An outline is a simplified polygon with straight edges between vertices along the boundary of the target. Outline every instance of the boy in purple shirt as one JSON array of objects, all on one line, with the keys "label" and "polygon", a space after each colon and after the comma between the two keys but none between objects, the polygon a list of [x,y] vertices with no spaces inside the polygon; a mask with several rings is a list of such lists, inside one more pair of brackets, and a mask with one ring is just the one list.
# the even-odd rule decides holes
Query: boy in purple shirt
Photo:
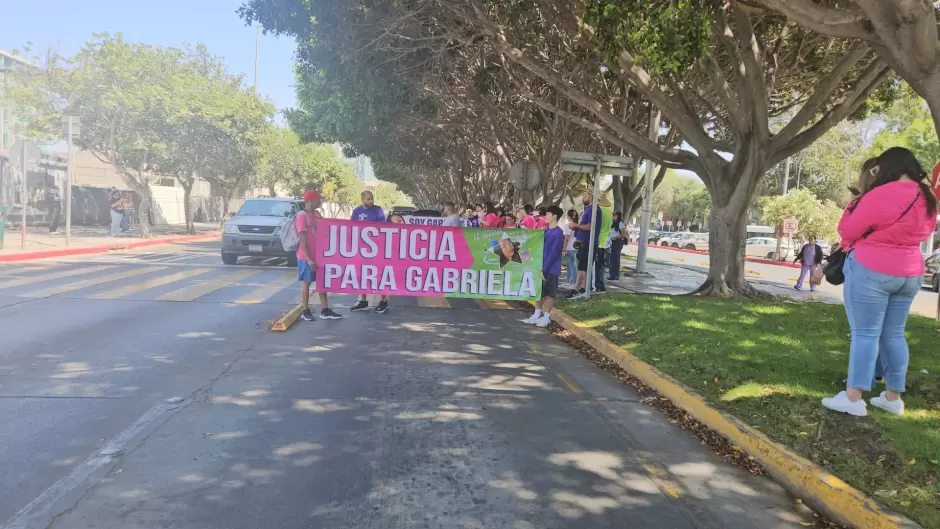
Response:
[{"label": "boy in purple shirt", "polygon": [[535,303],[536,309],[532,316],[524,321],[524,323],[533,324],[543,328],[548,326],[551,321],[550,314],[554,306],[554,302],[557,292],[561,270],[561,262],[565,244],[565,236],[563,231],[557,224],[563,213],[562,209],[555,205],[547,207],[544,217],[547,223],[547,228],[544,235],[542,269],[543,282],[541,299]]},{"label": "boy in purple shirt", "polygon": [[[362,205],[355,208],[351,216],[351,220],[356,221],[379,222],[386,222],[386,217],[382,208],[374,204],[374,196],[371,190],[364,190],[361,194]],[[366,294],[360,294],[357,299],[357,303],[350,309],[354,312],[368,310],[369,306]],[[373,311],[380,314],[387,312],[389,307],[387,295],[383,295],[379,304]]]}]

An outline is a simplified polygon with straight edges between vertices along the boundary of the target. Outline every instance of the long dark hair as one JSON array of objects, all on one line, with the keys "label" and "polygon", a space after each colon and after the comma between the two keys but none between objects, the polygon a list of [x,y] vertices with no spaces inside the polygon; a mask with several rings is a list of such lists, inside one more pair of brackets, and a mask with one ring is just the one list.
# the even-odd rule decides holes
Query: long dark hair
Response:
[{"label": "long dark hair", "polygon": [[619,212],[614,212],[612,216],[612,222],[611,229],[619,230],[618,224],[623,221],[622,220],[622,213],[618,211]]},{"label": "long dark hair", "polygon": [[877,167],[871,189],[889,183],[897,181],[906,176],[912,180],[917,182],[926,201],[929,215],[934,216],[937,211],[937,199],[926,181],[928,176],[915,156],[910,150],[902,147],[892,147],[882,153],[877,159]]},{"label": "long dark hair", "polygon": [[856,199],[871,189],[875,177],[872,174],[872,169],[878,165],[878,158],[869,158],[863,163],[856,188],[854,185],[847,188]]},{"label": "long dark hair", "polygon": [[578,211],[572,208],[568,210],[567,215],[568,218],[575,221],[576,223],[578,220]]}]

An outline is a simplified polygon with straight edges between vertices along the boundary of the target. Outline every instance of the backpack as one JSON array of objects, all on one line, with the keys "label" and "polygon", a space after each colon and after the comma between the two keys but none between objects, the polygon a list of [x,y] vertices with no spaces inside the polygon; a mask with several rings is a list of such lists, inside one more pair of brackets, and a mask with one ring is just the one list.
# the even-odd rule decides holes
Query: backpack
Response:
[{"label": "backpack", "polygon": [[291,217],[285,225],[283,225],[279,233],[282,247],[285,251],[296,251],[299,244],[299,234],[296,228],[295,220],[299,212]]}]

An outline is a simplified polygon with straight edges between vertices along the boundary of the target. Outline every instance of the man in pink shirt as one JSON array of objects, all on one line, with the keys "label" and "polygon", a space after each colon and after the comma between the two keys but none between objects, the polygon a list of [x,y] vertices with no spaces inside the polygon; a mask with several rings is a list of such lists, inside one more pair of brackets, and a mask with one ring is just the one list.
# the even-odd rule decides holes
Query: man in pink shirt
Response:
[{"label": "man in pink shirt", "polygon": [[[316,233],[318,222],[322,217],[318,210],[322,202],[321,194],[313,190],[307,190],[303,195],[305,209],[297,214],[294,219],[294,225],[299,237],[299,242],[297,250],[298,274],[298,280],[302,283],[301,302],[303,310],[300,317],[305,321],[310,321],[314,319],[309,307],[310,286],[315,285],[316,275]],[[318,292],[321,305],[319,318],[325,320],[333,320],[343,318],[329,308],[327,292]]]}]

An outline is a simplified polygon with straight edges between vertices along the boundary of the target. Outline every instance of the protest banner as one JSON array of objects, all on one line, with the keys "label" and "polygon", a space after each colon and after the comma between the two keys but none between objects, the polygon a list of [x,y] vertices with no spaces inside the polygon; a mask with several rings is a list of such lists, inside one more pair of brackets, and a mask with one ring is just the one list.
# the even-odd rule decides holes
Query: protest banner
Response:
[{"label": "protest banner", "polygon": [[534,300],[540,298],[543,237],[543,230],[459,228],[436,226],[407,225],[323,219],[317,228],[317,290],[325,292],[356,294],[386,294],[396,296],[433,296],[513,300]]},{"label": "protest banner", "polygon": [[409,215],[404,217],[405,224],[412,225],[435,226],[442,226],[444,221],[444,217],[432,217]]}]

